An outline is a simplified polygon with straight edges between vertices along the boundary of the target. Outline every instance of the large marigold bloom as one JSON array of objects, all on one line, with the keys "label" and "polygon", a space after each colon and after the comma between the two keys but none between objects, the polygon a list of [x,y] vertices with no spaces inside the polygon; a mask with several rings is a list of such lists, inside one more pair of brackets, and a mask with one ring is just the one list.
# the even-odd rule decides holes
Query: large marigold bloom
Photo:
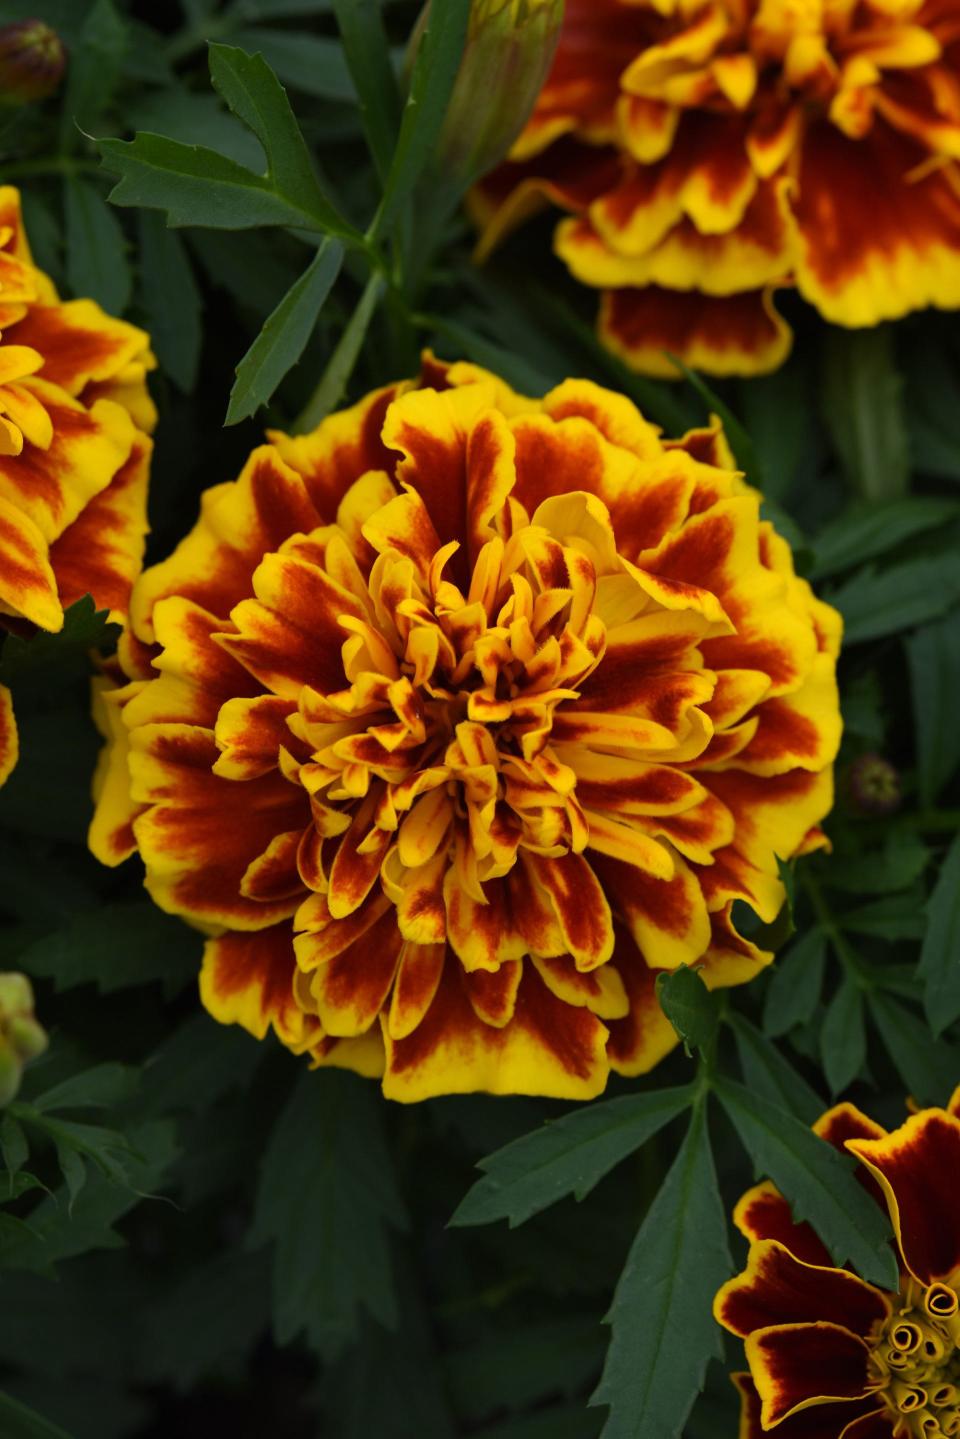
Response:
[{"label": "large marigold bloom", "polygon": [[603,291],[599,325],[604,342],[636,368],[655,375],[676,374],[663,350],[715,374],[752,374],[776,368],[789,350],[790,333],[770,298],[775,287],[791,283],[825,318],[840,325],[865,327],[925,306],[960,307],[960,16],[956,0],[584,0],[567,0],[566,18],[553,68],[529,123],[503,166],[474,195],[485,249],[546,199],[573,213],[557,227],[555,247],[576,278]]},{"label": "large marigold bloom", "polygon": [[102,696],[101,725],[114,739],[102,762],[92,847],[110,863],[138,848],[154,900],[215,934],[206,947],[200,992],[211,1013],[323,1060],[383,1075],[386,1094],[404,1100],[473,1089],[588,1097],[603,1089],[610,1067],[630,1075],[650,1068],[676,1041],[654,998],[655,971],[702,961],[711,985],[745,981],[769,958],[735,933],[729,911],[738,897],[771,920],[783,900],[776,856],[794,855],[829,808],[840,725],[834,675],[840,620],[794,575],[788,547],[759,516],[759,497],[730,469],[718,426],[666,444],[624,397],[572,380],[533,402],[471,365],[444,366],[427,356],[419,383],[388,386],[299,439],[278,434],[253,454],[239,479],[207,491],[196,527],[168,560],[147,570],[135,588],[123,661],[130,683]]},{"label": "large marigold bloom", "polygon": [[890,1134],[849,1103],[828,1111],[813,1128],[839,1150],[853,1154],[862,1166],[859,1178],[876,1201],[890,1212],[901,1275],[897,1293],[883,1291],[836,1265],[809,1224],[793,1222],[787,1200],[768,1182],[755,1187],[742,1197],[733,1218],[751,1243],[746,1270],[721,1289],[714,1304],[718,1322],[744,1339],[750,1372],[733,1376],[742,1398],[740,1439],[759,1439],[771,1431],[784,1439],[948,1439],[960,1431],[960,1166],[960,1088],[946,1108],[923,1109]]},{"label": "large marigold bloom", "polygon": [[[61,302],[50,279],[34,265],[21,217],[19,191],[0,185],[0,626],[34,625],[54,632],[62,628],[65,608],[88,593],[118,621],[124,621],[132,583],[141,566],[147,525],[146,500],[154,409],[146,388],[146,371],[155,364],[144,332],[105,313],[90,299]],[[16,761],[16,732],[8,691],[0,689],[0,784]]]}]

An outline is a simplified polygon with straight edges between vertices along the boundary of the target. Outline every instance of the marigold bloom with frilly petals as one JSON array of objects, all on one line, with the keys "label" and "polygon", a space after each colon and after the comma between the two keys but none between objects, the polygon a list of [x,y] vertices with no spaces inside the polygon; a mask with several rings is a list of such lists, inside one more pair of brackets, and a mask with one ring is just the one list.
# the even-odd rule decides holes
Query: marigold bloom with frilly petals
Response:
[{"label": "marigold bloom with frilly petals", "polygon": [[772,304],[775,287],[791,283],[830,322],[858,328],[929,306],[960,307],[960,3],[950,0],[567,0],[565,23],[553,68],[530,121],[505,164],[474,194],[484,250],[546,200],[573,213],[556,230],[555,249],[577,279],[602,291],[599,330],[606,344],[639,370],[667,377],[676,373],[664,351],[714,374],[754,374],[776,368],[790,349],[790,331]]},{"label": "marigold bloom with frilly petals", "polygon": [[588,1098],[604,1088],[610,1068],[629,1075],[650,1069],[677,1041],[654,996],[655,971],[700,961],[710,985],[744,982],[770,958],[735,933],[729,911],[737,898],[772,920],[783,897],[776,861],[815,843],[829,805],[840,726],[834,673],[841,621],[794,573],[789,548],[759,516],[759,497],[731,468],[718,424],[665,444],[627,399],[582,381],[566,381],[539,402],[518,396],[483,370],[426,357],[419,382],[388,386],[298,439],[277,433],[252,455],[239,480],[207,491],[197,525],[169,559],[147,570],[135,588],[121,660],[130,682],[100,696],[100,724],[113,738],[101,764],[92,847],[108,863],[139,849],[153,899],[209,931],[200,989],[209,1012],[263,1036],[270,1026],[293,1051],[383,1077],[385,1094],[404,1101],[472,1089]]},{"label": "marigold bloom with frilly petals", "polygon": [[947,1439],[960,1433],[960,1209],[960,1088],[945,1109],[922,1109],[891,1134],[847,1102],[827,1112],[814,1127],[824,1139],[861,1162],[859,1177],[870,1195],[890,1213],[900,1270],[899,1291],[886,1292],[835,1266],[823,1243],[807,1223],[794,1223],[786,1199],[768,1182],[745,1193],[733,1218],[751,1243],[746,1270],[719,1290],[715,1305],[717,1321],[744,1339],[750,1372],[733,1376],[742,1400],[740,1439],[755,1439],[772,1432],[784,1439]]},{"label": "marigold bloom with frilly petals", "polygon": [[[144,332],[103,312],[87,298],[61,303],[50,279],[33,264],[21,216],[18,190],[0,186],[0,625],[10,628],[34,625],[55,632],[63,627],[64,609],[88,593],[119,622],[124,619],[132,583],[141,566],[146,532],[146,498],[154,412],[146,387],[146,371],[155,364]],[[16,734],[8,692],[0,690],[0,782],[7,777],[16,759]]]}]

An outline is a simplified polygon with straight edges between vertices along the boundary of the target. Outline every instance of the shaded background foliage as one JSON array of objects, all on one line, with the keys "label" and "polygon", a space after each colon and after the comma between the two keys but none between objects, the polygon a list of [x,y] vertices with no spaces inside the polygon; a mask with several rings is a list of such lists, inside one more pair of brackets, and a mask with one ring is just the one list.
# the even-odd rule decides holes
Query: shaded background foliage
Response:
[{"label": "shaded background foliage", "polygon": [[[23,759],[0,796],[0,966],[28,973],[53,1042],[0,1124],[0,1432],[8,1439],[188,1439],[222,1426],[238,1436],[541,1439],[733,1434],[736,1404],[725,1372],[737,1357],[708,1316],[711,1295],[743,1251],[725,1216],[754,1175],[771,1175],[843,1259],[882,1282],[885,1233],[840,1161],[805,1128],[836,1093],[895,1124],[906,1096],[943,1103],[960,1075],[960,729],[953,714],[960,685],[960,342],[952,317],[930,313],[866,333],[831,331],[788,298],[798,344],[778,375],[708,391],[696,377],[674,387],[634,377],[593,340],[592,302],[547,255],[549,224],[527,226],[482,272],[470,265],[471,231],[455,208],[433,207],[413,230],[412,186],[430,182],[431,153],[462,46],[467,0],[448,0],[413,81],[419,103],[413,121],[389,96],[417,7],[402,0],[184,0],[180,6],[103,0],[0,2],[0,22],[40,13],[68,44],[68,78],[56,98],[3,115],[0,172],[21,187],[35,257],[67,295],[88,295],[151,330],[160,362],[149,559],[163,556],[192,521],[201,489],[234,474],[267,423],[286,425],[308,404],[318,413],[414,368],[422,344],[487,365],[534,394],[573,373],[622,389],[671,432],[721,412],[736,453],[821,594],[842,609],[848,631],[840,678],[846,728],[830,853],[804,859],[789,878],[791,904],[766,939],[782,948],[775,966],[748,988],[716,1001],[689,974],[664,987],[663,1005],[689,1042],[642,1082],[613,1081],[607,1097],[570,1114],[557,1102],[467,1096],[400,1109],[350,1073],[309,1073],[276,1046],[212,1023],[195,998],[200,938],[146,900],[136,862],[105,872],[85,852],[96,741],[87,708],[88,652],[112,637],[89,603],[74,607],[62,636],[5,640],[0,662],[20,717]],[[225,161],[248,167],[281,206],[297,144],[270,73],[285,85],[304,139],[330,185],[269,229],[243,211],[239,230],[213,228],[169,170],[170,151],[95,142],[145,130],[215,152],[197,163],[215,180]],[[900,795],[886,813],[872,811],[863,768],[882,755]],[[236,117],[238,76],[269,104],[258,136]],[[370,246],[384,185],[397,203]]]}]

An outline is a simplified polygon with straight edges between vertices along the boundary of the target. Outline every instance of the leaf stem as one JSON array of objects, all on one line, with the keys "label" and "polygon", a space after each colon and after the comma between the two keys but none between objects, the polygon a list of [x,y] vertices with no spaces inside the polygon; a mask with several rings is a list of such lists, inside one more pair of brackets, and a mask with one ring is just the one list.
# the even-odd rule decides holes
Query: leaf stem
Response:
[{"label": "leaf stem", "polygon": [[826,936],[849,977],[861,990],[868,991],[875,987],[874,979],[862,962],[847,938],[823,893],[818,880],[808,872],[803,872],[800,879],[810,901],[820,927]]}]

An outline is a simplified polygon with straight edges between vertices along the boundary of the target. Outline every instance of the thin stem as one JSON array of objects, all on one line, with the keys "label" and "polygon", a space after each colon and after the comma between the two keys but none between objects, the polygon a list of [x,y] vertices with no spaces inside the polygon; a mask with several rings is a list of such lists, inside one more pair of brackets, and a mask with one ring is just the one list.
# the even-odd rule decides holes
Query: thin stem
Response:
[{"label": "thin stem", "polygon": [[801,880],[822,931],[827,937],[837,956],[851,980],[865,991],[874,987],[873,979],[843,932],[821,889],[818,881],[807,872],[802,875]]}]

